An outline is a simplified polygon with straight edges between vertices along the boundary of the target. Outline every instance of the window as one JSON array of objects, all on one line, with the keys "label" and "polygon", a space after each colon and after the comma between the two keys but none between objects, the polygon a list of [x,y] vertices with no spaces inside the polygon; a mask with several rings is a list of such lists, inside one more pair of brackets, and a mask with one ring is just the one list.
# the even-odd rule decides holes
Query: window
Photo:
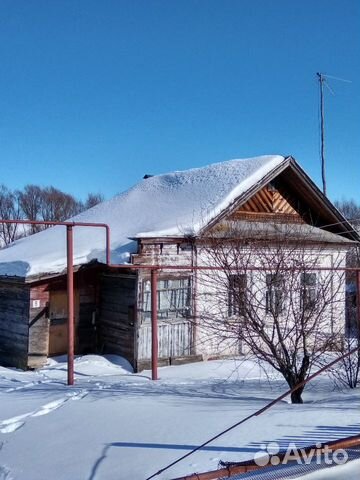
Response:
[{"label": "window", "polygon": [[283,275],[279,274],[266,274],[266,312],[272,314],[276,316],[280,314],[284,309],[284,279]]},{"label": "window", "polygon": [[317,278],[316,273],[301,273],[301,305],[302,309],[307,310],[315,308],[316,304],[316,296]]},{"label": "window", "polygon": [[[191,296],[191,285],[190,278],[177,278],[175,279],[160,279],[158,282],[157,300],[158,304],[158,319],[166,318],[187,317],[190,315]],[[144,314],[146,320],[151,317],[151,290],[150,281],[146,281],[144,284]]]},{"label": "window", "polygon": [[229,276],[228,304],[228,316],[244,316],[246,312],[246,296],[247,278],[246,274],[235,274]]}]

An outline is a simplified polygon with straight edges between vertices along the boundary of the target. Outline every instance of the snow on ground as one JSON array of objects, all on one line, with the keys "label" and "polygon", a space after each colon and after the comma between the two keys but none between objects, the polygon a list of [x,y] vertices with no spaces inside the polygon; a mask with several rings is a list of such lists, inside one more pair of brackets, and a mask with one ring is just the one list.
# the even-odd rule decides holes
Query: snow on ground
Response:
[{"label": "snow on ground", "polygon": [[[159,368],[160,380],[156,382],[150,381],[150,372],[133,373],[129,364],[119,357],[89,355],[77,358],[75,363],[76,383],[74,387],[66,387],[66,358],[59,357],[40,370],[26,372],[0,367],[0,480],[41,480],[47,478],[58,480],[143,480],[180,456],[264,405],[286,388],[282,380],[274,376],[269,380],[252,361],[223,360]],[[306,390],[304,405],[291,405],[286,400],[263,415],[230,432],[156,478],[164,480],[190,473],[216,469],[219,461],[239,461],[252,458],[268,441],[276,441],[282,446],[301,439],[306,444],[348,436],[359,432],[360,391],[337,391],[326,378],[322,378]],[[310,476],[309,480],[323,477]]]}]

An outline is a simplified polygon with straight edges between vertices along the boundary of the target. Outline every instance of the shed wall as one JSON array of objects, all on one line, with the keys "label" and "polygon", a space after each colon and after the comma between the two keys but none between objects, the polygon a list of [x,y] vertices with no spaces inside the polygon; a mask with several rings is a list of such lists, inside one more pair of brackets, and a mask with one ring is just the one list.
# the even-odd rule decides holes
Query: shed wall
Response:
[{"label": "shed wall", "polygon": [[6,280],[0,280],[0,364],[8,366],[13,366],[19,368],[27,368],[28,338],[29,301],[30,295],[29,287],[23,283],[19,282],[13,282]]},{"label": "shed wall", "polygon": [[126,274],[105,274],[101,276],[100,287],[100,303],[98,327],[98,341],[100,353],[110,353],[120,355],[124,357],[135,367],[135,314],[136,292],[136,275]]},{"label": "shed wall", "polygon": [[47,283],[31,288],[30,294],[29,317],[28,357],[27,366],[30,368],[38,368],[45,364],[47,360],[49,343],[49,314],[48,310],[49,302],[49,292]]}]

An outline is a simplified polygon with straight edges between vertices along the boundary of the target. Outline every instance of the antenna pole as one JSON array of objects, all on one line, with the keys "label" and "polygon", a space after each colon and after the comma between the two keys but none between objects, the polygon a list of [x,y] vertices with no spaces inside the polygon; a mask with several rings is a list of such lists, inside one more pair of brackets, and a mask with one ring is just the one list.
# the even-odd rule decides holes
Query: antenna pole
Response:
[{"label": "antenna pole", "polygon": [[321,125],[321,168],[322,174],[323,192],[325,196],[326,194],[326,189],[325,166],[325,147],[324,124],[324,102],[323,87],[324,77],[321,73],[317,73],[318,79],[319,77],[320,99],[320,103]]}]

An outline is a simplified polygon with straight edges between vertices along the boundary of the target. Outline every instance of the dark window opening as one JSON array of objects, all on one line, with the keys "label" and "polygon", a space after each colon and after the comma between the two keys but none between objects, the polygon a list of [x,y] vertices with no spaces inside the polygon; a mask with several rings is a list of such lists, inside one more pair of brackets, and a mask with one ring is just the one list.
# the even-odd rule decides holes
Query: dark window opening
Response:
[{"label": "dark window opening", "polygon": [[317,277],[316,273],[301,273],[301,306],[303,310],[310,310],[316,308],[317,281]]},{"label": "dark window opening", "polygon": [[246,293],[247,285],[247,274],[235,274],[229,276],[228,306],[228,316],[245,316],[246,312],[246,308],[247,292]]},{"label": "dark window opening", "polygon": [[284,301],[285,297],[284,286],[284,279],[283,275],[279,274],[266,274],[266,312],[277,316],[284,311]]}]

